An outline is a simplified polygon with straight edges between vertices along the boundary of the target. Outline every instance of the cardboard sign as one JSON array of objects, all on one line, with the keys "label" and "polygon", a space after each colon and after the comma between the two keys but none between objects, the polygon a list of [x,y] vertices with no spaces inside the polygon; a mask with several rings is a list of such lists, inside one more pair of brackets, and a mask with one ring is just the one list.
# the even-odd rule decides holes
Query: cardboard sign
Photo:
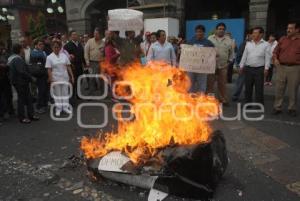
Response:
[{"label": "cardboard sign", "polygon": [[215,73],[216,63],[216,52],[215,48],[211,47],[200,47],[189,45],[183,44],[185,45],[181,45],[181,51],[180,62],[179,66],[188,72],[202,73],[207,74],[213,74]]},{"label": "cardboard sign", "polygon": [[126,163],[130,161],[130,159],[122,154],[121,152],[110,152],[110,153],[106,155],[101,159],[99,163],[98,170],[116,172],[126,172],[122,170],[121,171],[121,167],[126,164]]},{"label": "cardboard sign", "polygon": [[108,13],[109,20],[108,21],[108,30],[111,31],[131,31],[142,30],[144,26],[143,19],[143,14],[142,12],[130,9],[117,9],[113,10],[109,10]]}]

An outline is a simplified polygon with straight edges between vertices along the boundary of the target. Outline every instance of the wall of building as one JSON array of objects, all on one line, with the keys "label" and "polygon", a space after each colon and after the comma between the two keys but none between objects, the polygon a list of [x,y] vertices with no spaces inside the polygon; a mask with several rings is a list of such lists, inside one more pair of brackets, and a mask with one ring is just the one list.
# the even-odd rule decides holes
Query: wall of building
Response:
[{"label": "wall of building", "polygon": [[[67,21],[69,29],[76,29],[80,33],[85,33],[88,29],[89,31],[90,23],[89,15],[86,14],[87,10],[91,4],[97,0],[66,0],[66,7]],[[173,5],[162,11],[163,8],[137,8],[138,10],[142,10],[145,14],[145,18],[165,17],[164,16],[168,17],[175,17],[179,19],[181,23],[180,23],[183,30],[184,30],[185,14],[186,10],[185,9],[185,1],[189,0],[170,0],[166,1],[162,0],[144,0],[145,5],[157,4],[165,2],[168,2]],[[267,21],[269,4],[269,0],[249,0],[249,19],[248,23],[249,27],[257,26],[261,26],[267,29]]]}]

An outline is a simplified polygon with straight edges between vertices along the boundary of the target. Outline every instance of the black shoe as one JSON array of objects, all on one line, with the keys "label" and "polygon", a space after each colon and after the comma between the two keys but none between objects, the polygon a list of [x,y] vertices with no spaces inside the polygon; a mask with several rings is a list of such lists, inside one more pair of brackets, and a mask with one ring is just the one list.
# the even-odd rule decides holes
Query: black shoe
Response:
[{"label": "black shoe", "polygon": [[37,116],[35,115],[29,118],[31,119],[29,120],[34,121],[39,121],[41,119]]},{"label": "black shoe", "polygon": [[297,115],[297,114],[296,110],[288,110],[288,115],[292,117],[296,117]]},{"label": "black shoe", "polygon": [[273,109],[272,113],[270,114],[274,115],[278,115],[282,113],[282,111],[281,110]]},{"label": "black shoe", "polygon": [[30,124],[31,122],[31,120],[26,118],[22,119],[20,119],[20,123],[25,124]]}]

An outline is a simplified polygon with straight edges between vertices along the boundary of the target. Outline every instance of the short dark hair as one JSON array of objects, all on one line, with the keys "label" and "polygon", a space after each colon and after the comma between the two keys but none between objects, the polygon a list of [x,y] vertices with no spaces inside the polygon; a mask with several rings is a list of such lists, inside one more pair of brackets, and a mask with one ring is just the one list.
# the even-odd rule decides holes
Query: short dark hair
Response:
[{"label": "short dark hair", "polygon": [[221,26],[223,26],[225,29],[226,31],[226,27],[225,23],[221,22],[216,25],[216,29],[217,29]]},{"label": "short dark hair", "polygon": [[300,29],[300,23],[292,21],[287,24],[294,24],[296,29]]},{"label": "short dark hair", "polygon": [[70,36],[77,31],[74,30],[71,30],[69,33]]},{"label": "short dark hair", "polygon": [[196,26],[195,31],[199,30],[203,30],[201,31],[205,32],[205,26],[204,26],[200,24]]},{"label": "short dark hair", "polygon": [[55,45],[59,45],[57,46],[62,47],[62,44],[60,40],[54,40],[56,41],[52,41],[52,47]]},{"label": "short dark hair", "polygon": [[96,32],[100,33],[100,28],[96,27],[94,30],[94,32]]},{"label": "short dark hair", "polygon": [[277,40],[278,38],[278,34],[274,33],[270,33],[269,36],[269,37],[272,36]]},{"label": "short dark hair", "polygon": [[152,32],[150,35],[152,36],[153,35],[157,36],[157,33],[156,32]]},{"label": "short dark hair", "polygon": [[160,29],[161,30],[158,30],[156,34],[157,38],[160,38],[161,33],[164,33],[162,32],[167,33],[165,31]]},{"label": "short dark hair", "polygon": [[40,39],[35,39],[33,45],[35,46],[40,42],[44,43],[44,41]]},{"label": "short dark hair", "polygon": [[252,34],[255,30],[259,30],[259,33],[263,34],[264,32],[264,31],[263,27],[257,26],[258,27],[254,27],[252,30]]},{"label": "short dark hair", "polygon": [[23,47],[19,44],[17,43],[18,44],[13,44],[12,48],[12,52],[15,54],[20,54]]}]

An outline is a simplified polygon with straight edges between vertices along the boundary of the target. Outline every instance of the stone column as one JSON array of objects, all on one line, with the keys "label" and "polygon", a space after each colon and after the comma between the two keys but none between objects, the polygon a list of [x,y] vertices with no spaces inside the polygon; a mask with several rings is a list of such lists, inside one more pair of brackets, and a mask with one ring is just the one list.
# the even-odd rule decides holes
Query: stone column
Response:
[{"label": "stone column", "polygon": [[14,16],[15,16],[15,20],[13,21],[9,21],[9,23],[11,26],[11,39],[13,44],[16,43],[18,43],[20,38],[22,34],[21,31],[20,18],[19,14],[18,9],[12,9],[11,11]]},{"label": "stone column", "polygon": [[265,32],[266,31],[267,23],[268,10],[269,4],[269,0],[250,0],[249,5],[249,24],[250,28],[252,28],[256,26],[260,26],[264,28]]}]

